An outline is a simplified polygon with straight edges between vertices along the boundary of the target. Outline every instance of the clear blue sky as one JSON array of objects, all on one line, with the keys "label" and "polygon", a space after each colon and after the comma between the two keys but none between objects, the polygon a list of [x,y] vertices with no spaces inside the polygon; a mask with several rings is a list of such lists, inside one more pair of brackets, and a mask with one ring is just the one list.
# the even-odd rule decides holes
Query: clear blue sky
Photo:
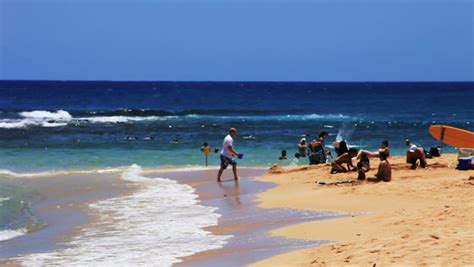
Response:
[{"label": "clear blue sky", "polygon": [[474,81],[474,0],[317,0],[311,1],[251,0],[169,0],[0,0],[0,79],[119,80],[162,80],[331,81]]}]

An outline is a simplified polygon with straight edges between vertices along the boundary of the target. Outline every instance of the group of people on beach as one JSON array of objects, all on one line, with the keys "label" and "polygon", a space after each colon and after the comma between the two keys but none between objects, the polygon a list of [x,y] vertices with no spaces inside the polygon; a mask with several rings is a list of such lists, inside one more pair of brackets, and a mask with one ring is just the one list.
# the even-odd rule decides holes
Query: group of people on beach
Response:
[{"label": "group of people on beach", "polygon": [[[298,151],[295,155],[295,158],[308,157],[310,165],[319,164],[331,164],[330,174],[358,171],[357,180],[366,180],[366,174],[370,169],[370,160],[376,158],[380,159],[376,174],[372,177],[367,178],[367,181],[371,181],[375,182],[382,181],[387,182],[391,180],[392,176],[392,168],[388,159],[390,155],[389,140],[383,140],[377,151],[359,150],[349,146],[345,140],[340,140],[333,143],[333,146],[336,153],[336,158],[331,161],[333,157],[331,153],[325,146],[325,142],[329,134],[325,131],[321,131],[317,137],[309,142],[306,141],[306,135],[300,141],[297,147]],[[224,139],[220,155],[221,164],[218,173],[217,181],[221,183],[221,175],[226,168],[231,164],[235,180],[239,179],[237,172],[237,164],[235,157],[240,158],[244,155],[236,151],[233,145],[233,141],[237,135],[237,129],[230,128],[229,133]],[[440,155],[440,147],[433,147],[428,153],[423,147],[415,145],[407,138],[406,143],[407,147],[406,162],[411,164],[410,169],[416,169],[418,165],[422,168],[426,168],[427,163],[425,159]],[[287,159],[287,150],[282,150],[279,159],[282,160]],[[355,166],[353,162],[358,162]]]},{"label": "group of people on beach", "polygon": [[[330,151],[326,149],[325,144],[328,134],[325,130],[319,133],[318,137],[307,144],[305,154],[301,154],[303,146],[307,141],[302,139],[298,145],[299,156],[308,157],[310,165],[330,163],[331,168],[330,171],[331,174],[353,171],[358,171],[358,180],[365,180],[367,176],[364,174],[370,170],[370,159],[379,157],[380,161],[375,177],[369,178],[367,180],[372,181],[385,181],[387,182],[391,180],[391,166],[388,160],[390,154],[389,143],[387,140],[382,141],[379,149],[373,152],[365,150],[358,150],[355,148],[349,148],[346,141],[343,140],[334,142],[333,146],[336,153],[336,158],[330,162],[329,160],[332,156]],[[354,161],[359,161],[354,167]]]},{"label": "group of people on beach", "polygon": [[[336,141],[333,144],[334,149],[337,154],[335,159],[331,161],[329,160],[332,156],[330,151],[325,148],[325,141],[328,135],[327,131],[321,131],[317,138],[306,144],[306,138],[301,139],[298,145],[298,151],[296,157],[309,157],[309,164],[329,163],[331,167],[330,174],[354,171],[358,172],[357,180],[366,180],[366,174],[370,169],[370,160],[376,158],[380,160],[375,177],[367,178],[368,181],[383,181],[387,182],[391,180],[392,174],[392,169],[388,159],[390,155],[389,140],[383,140],[380,145],[377,151],[358,150],[355,148],[349,148],[345,140]],[[416,145],[407,138],[406,144],[408,148],[406,155],[406,162],[411,164],[410,168],[415,169],[419,166],[424,169],[427,165],[426,159],[429,158],[440,156],[440,147],[432,147],[429,152],[421,146]],[[358,163],[354,166],[354,162]]]}]

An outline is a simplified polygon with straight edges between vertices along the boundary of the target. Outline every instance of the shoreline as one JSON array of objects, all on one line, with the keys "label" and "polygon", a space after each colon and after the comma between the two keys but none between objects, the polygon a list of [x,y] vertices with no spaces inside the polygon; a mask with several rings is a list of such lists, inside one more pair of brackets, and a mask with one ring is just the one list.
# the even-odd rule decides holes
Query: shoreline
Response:
[{"label": "shoreline", "polygon": [[193,185],[201,205],[219,208],[216,212],[221,215],[217,225],[206,227],[205,230],[215,235],[233,235],[222,248],[203,251],[181,258],[182,262],[177,263],[172,266],[243,266],[270,256],[300,248],[314,246],[325,241],[308,241],[266,236],[270,230],[287,225],[331,217],[337,215],[327,212],[311,212],[294,209],[262,209],[257,206],[256,198],[257,194],[265,191],[275,186],[273,183],[256,181],[254,177],[264,174],[262,169],[244,168],[238,171],[241,178],[237,183],[232,179],[230,171],[224,173],[222,183],[217,183],[215,179],[217,169],[209,169],[205,171],[187,172],[161,173],[162,176]]},{"label": "shoreline", "polygon": [[[256,179],[275,182],[278,186],[258,195],[261,208],[281,208],[290,207],[324,211],[336,211],[353,213],[351,216],[305,223],[277,229],[271,232],[271,236],[277,236],[310,240],[334,240],[329,244],[300,250],[275,256],[252,264],[249,266],[306,266],[345,265],[366,266],[375,264],[390,265],[474,265],[474,181],[467,179],[474,175],[474,171],[456,171],[452,164],[456,159],[456,154],[445,154],[440,158],[429,159],[427,169],[409,170],[404,157],[396,156],[390,158],[393,174],[392,181],[376,183],[360,182],[353,185],[316,185],[314,180],[355,180],[357,176],[355,172],[330,175],[328,166],[309,166],[279,169],[278,173],[268,173]],[[374,170],[369,171],[368,177],[373,176]]]},{"label": "shoreline", "polygon": [[[242,178],[237,184],[230,177],[230,171],[225,172],[223,184],[214,182],[217,169],[212,167],[179,171],[159,168],[143,168],[143,175],[150,177],[165,177],[193,187],[201,205],[218,208],[217,213],[222,215],[217,225],[203,228],[214,235],[234,235],[223,248],[202,251],[182,258],[176,266],[197,266],[212,264],[263,266],[337,265],[398,264],[418,265],[423,264],[445,265],[453,259],[456,264],[470,264],[474,262],[474,231],[474,225],[471,221],[474,217],[474,181],[468,181],[466,177],[474,175],[474,171],[458,171],[453,169],[454,154],[446,154],[441,157],[430,160],[427,169],[408,170],[403,157],[397,156],[391,158],[394,176],[390,183],[358,183],[354,185],[315,185],[314,180],[340,180],[355,179],[356,173],[330,175],[328,165],[283,167],[274,173],[265,172],[265,168],[239,167]],[[84,174],[55,175],[38,179],[18,178],[32,185],[50,179],[49,183],[81,176],[84,182],[93,177],[107,187],[101,188],[109,195],[95,200],[112,198],[108,185],[118,186],[116,193],[121,196],[133,193],[138,187],[118,177],[117,173],[99,174]],[[58,245],[73,238],[82,227],[92,224],[98,217],[90,216],[85,199],[83,205],[75,204],[71,206],[66,203],[60,207],[70,209],[71,213],[78,212],[87,217],[87,222],[63,234],[56,234],[54,241]],[[5,259],[0,263],[17,265],[18,261]],[[51,212],[56,212],[56,203],[49,203]],[[108,182],[99,180],[103,176],[109,177]],[[24,241],[28,239],[26,235],[18,238]],[[419,247],[426,256],[416,252]]]},{"label": "shoreline", "polygon": [[[208,262],[222,264],[230,262],[239,262],[245,264],[271,256],[298,248],[309,247],[323,241],[298,241],[280,238],[266,237],[265,233],[275,228],[334,215],[330,213],[317,212],[304,214],[300,211],[279,209],[263,210],[257,207],[256,195],[275,185],[271,183],[257,181],[252,178],[263,174],[265,168],[240,168],[239,173],[245,177],[237,183],[227,177],[231,172],[224,173],[224,183],[215,183],[216,168],[208,168],[204,170],[171,172],[167,169],[153,172],[157,169],[145,169],[142,174],[147,177],[165,177],[193,187],[201,205],[218,208],[217,213],[222,216],[217,225],[206,227],[202,230],[220,236],[232,235],[231,241],[222,248],[202,251],[182,258],[183,262],[176,265],[187,266]],[[0,263],[10,265],[22,265],[22,259],[29,259],[31,254],[61,250],[69,246],[88,229],[95,224],[100,224],[102,214],[95,214],[89,205],[113,198],[131,195],[140,190],[141,186],[122,179],[119,173],[91,174],[57,174],[50,176],[27,178],[8,178],[24,186],[35,189],[44,198],[33,206],[37,214],[45,223],[45,227],[38,230],[2,243],[2,259]],[[249,248],[246,240],[253,236],[262,237],[254,240],[252,247],[261,252]],[[280,243],[279,247],[267,245]],[[22,246],[20,252],[15,249]]]},{"label": "shoreline", "polygon": [[17,258],[23,255],[46,252],[65,247],[64,243],[71,241],[85,227],[97,220],[98,216],[90,212],[89,204],[121,195],[129,195],[139,188],[121,179],[115,174],[72,174],[66,175],[58,174],[31,179],[27,178],[6,178],[22,187],[31,189],[39,200],[32,204],[35,215],[43,223],[42,227],[34,231],[0,243],[2,253],[0,263],[5,264],[21,265]]}]

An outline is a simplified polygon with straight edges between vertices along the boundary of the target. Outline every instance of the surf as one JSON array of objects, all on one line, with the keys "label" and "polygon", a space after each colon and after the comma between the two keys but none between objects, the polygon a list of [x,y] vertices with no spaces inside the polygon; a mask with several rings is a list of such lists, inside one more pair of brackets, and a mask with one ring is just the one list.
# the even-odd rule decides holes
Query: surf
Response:
[{"label": "surf", "polygon": [[206,227],[217,225],[220,215],[216,213],[216,208],[200,205],[194,190],[191,186],[180,184],[173,180],[165,178],[144,176],[142,168],[137,165],[132,165],[122,172],[121,179],[139,185],[141,189],[129,195],[121,196],[99,201],[89,205],[90,212],[98,216],[98,220],[84,227],[80,233],[71,240],[63,244],[66,248],[44,253],[31,254],[15,259],[26,265],[130,265],[156,263],[162,266],[169,266],[180,261],[179,258],[203,251],[222,247],[231,236],[222,235],[216,236],[202,229]]}]

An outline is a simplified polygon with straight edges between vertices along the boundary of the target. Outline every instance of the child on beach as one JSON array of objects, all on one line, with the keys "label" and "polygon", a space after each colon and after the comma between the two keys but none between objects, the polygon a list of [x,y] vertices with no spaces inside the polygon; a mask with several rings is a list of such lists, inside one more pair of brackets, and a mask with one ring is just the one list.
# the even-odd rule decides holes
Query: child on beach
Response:
[{"label": "child on beach", "polygon": [[383,181],[388,183],[391,179],[391,174],[392,176],[391,170],[391,166],[387,159],[389,155],[385,152],[380,152],[379,154],[380,162],[377,173],[375,174],[375,178],[368,178],[367,181],[376,182]]},{"label": "child on beach", "polygon": [[[352,158],[356,156],[358,151],[354,148],[350,148],[348,152],[344,153],[338,157],[332,162],[331,163],[331,174],[343,172],[347,172],[353,170],[354,168],[352,164]],[[347,170],[343,165],[343,164],[347,164]]]},{"label": "child on beach", "polygon": [[357,167],[358,175],[357,180],[365,180],[366,178],[365,172],[369,171],[369,170],[363,162],[359,162],[358,164],[357,162]]}]

